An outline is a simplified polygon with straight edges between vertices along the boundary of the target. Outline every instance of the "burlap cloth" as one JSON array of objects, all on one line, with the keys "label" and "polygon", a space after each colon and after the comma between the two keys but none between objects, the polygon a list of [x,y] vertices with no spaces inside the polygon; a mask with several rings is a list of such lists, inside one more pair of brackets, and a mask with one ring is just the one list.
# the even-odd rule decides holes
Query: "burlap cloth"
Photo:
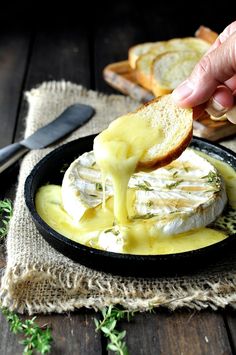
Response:
[{"label": "burlap cloth", "polygon": [[[193,276],[187,276],[151,279],[139,279],[117,276],[95,271],[72,261],[53,249],[38,233],[25,204],[23,192],[25,179],[36,163],[53,148],[30,152],[24,159],[21,166],[17,191],[14,207],[14,213],[10,226],[7,242],[7,264],[2,281],[1,290],[2,304],[21,312],[35,313],[60,312],[71,311],[84,306],[97,309],[110,304],[120,304],[129,309],[145,310],[151,306],[157,306],[161,305],[173,309],[185,306],[191,308],[200,309],[208,307],[215,309],[228,305],[236,306],[236,257]],[[92,105],[96,110],[96,114],[90,122],[69,137],[67,141],[83,136],[98,132],[106,127],[112,119],[135,108],[140,104],[130,99],[119,95],[106,96],[92,91],[88,91],[81,87],[67,82],[49,82],[43,84],[38,88],[26,93],[29,106],[28,114],[26,118],[26,136],[30,135],[37,129],[54,118],[69,105],[78,102]],[[236,141],[230,140],[224,144],[236,151]]]}]

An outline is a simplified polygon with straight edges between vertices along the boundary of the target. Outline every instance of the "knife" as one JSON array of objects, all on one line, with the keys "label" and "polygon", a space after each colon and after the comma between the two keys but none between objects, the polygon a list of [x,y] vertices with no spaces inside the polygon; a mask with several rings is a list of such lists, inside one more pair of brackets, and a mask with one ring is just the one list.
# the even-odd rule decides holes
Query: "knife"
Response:
[{"label": "knife", "polygon": [[59,116],[54,120],[50,123],[37,130],[34,134],[23,140],[18,143],[11,144],[1,149],[0,150],[0,173],[5,170],[19,159],[30,150],[35,149],[40,149],[46,147],[51,144],[57,141],[61,138],[67,135],[84,124],[91,119],[95,112],[95,110],[90,106],[78,103],[70,106]]}]

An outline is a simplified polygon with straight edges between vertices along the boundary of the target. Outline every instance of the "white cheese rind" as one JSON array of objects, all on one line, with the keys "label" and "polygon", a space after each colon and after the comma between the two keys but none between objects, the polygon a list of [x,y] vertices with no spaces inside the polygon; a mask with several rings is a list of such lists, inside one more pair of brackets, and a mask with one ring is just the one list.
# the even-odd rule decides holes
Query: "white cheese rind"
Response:
[{"label": "white cheese rind", "polygon": [[[167,235],[171,235],[206,226],[213,222],[222,212],[225,206],[227,199],[224,182],[214,166],[205,159],[196,154],[192,149],[187,149],[179,158],[167,166],[150,172],[139,172],[134,174],[129,181],[129,188],[135,190],[134,215],[129,218],[147,219],[145,217],[151,217],[149,221],[154,234],[158,232]],[[101,178],[101,173],[96,165],[93,152],[89,152],[84,154],[74,161],[65,173],[62,186],[62,197],[64,208],[76,221],[80,220],[86,210],[97,206],[102,203]],[[108,180],[106,184],[106,198],[113,194],[112,183]]]}]

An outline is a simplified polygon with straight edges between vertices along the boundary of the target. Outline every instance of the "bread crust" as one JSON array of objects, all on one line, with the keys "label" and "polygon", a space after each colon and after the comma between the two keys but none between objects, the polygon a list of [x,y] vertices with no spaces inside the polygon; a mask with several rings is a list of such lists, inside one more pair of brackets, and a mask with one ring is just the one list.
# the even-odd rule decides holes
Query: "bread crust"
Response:
[{"label": "bread crust", "polygon": [[133,46],[129,48],[128,53],[128,60],[129,64],[132,69],[135,69],[136,65],[136,62],[137,58],[134,54],[133,51],[134,53],[134,48],[137,46]]},{"label": "bread crust", "polygon": [[210,29],[210,28],[204,26],[200,26],[195,33],[195,37],[202,39],[208,42],[209,43],[213,44],[217,38],[218,36],[218,34]]}]

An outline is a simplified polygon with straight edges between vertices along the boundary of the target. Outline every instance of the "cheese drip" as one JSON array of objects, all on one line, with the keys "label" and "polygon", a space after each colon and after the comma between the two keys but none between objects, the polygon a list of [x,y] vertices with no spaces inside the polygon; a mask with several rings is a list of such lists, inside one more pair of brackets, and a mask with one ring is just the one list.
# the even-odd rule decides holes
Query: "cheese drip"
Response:
[{"label": "cheese drip", "polygon": [[[199,229],[166,237],[152,231],[152,220],[139,220],[133,223],[128,224],[124,229],[119,242],[115,239],[120,237],[110,233],[108,229],[113,229],[113,198],[107,200],[106,210],[101,205],[87,211],[79,222],[72,219],[63,209],[61,195],[61,187],[56,185],[47,185],[40,188],[36,195],[36,209],[43,220],[51,227],[59,233],[74,241],[94,248],[107,250],[105,244],[108,240],[110,244],[114,241],[117,246],[116,252],[121,252],[125,254],[152,255],[161,255],[184,252],[201,248],[217,243],[227,238],[226,234],[220,231],[209,228],[199,228]],[[101,245],[101,234],[106,238],[103,247]]]},{"label": "cheese drip", "polygon": [[105,182],[107,177],[110,177],[114,190],[114,214],[116,223],[120,225],[126,225],[128,222],[127,199],[127,191],[129,179],[136,169],[138,163],[150,148],[161,142],[164,137],[163,133],[159,127],[153,127],[150,120],[147,119],[147,117],[143,118],[141,114],[139,116],[135,113],[120,117],[111,123],[108,128],[98,135],[94,141],[94,152],[96,161],[102,172],[104,201],[105,201]]}]

